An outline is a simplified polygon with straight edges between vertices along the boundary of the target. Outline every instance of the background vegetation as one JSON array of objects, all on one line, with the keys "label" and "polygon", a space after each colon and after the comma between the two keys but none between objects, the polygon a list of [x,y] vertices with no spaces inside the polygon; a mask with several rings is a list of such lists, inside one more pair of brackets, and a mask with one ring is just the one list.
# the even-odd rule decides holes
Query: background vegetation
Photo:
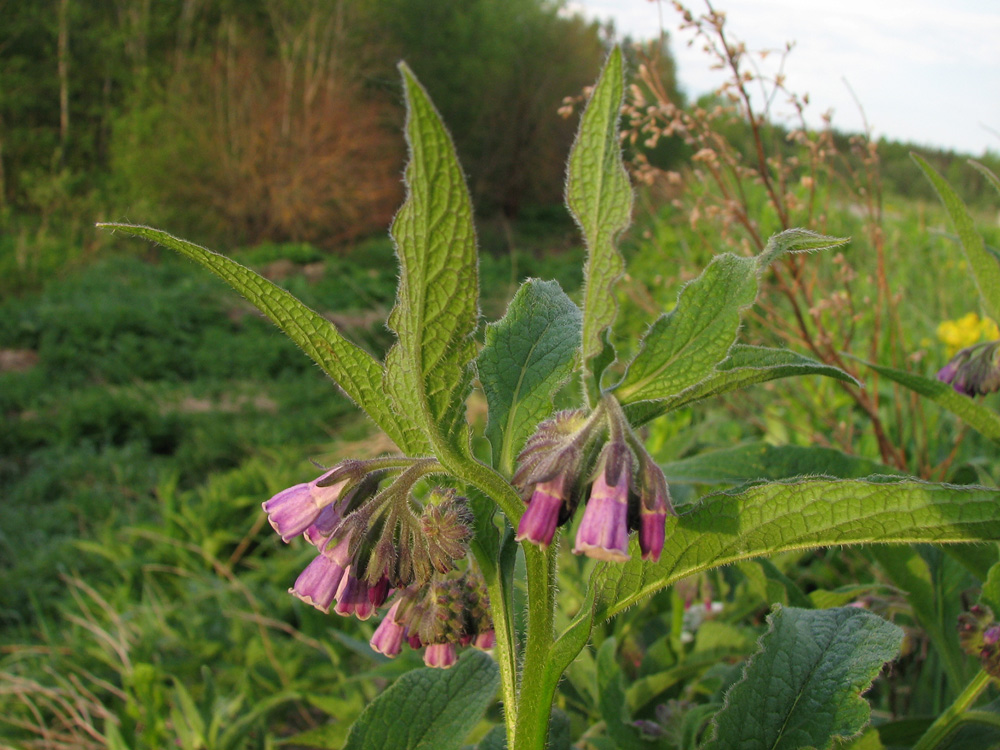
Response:
[{"label": "background vegetation", "polygon": [[[394,62],[404,57],[426,86],[453,133],[479,211],[484,319],[499,318],[519,279],[556,277],[570,294],[579,291],[580,243],[561,203],[565,159],[576,124],[557,110],[595,78],[611,32],[537,0],[159,1],[0,0],[0,579],[0,737],[15,747],[263,747],[305,731],[298,744],[337,747],[366,701],[414,662],[409,656],[387,663],[365,645],[374,624],[323,616],[284,593],[306,559],[264,530],[260,501],[343,456],[384,451],[388,446],[290,343],[224,287],[173,256],[95,233],[94,220],[121,218],[155,224],[227,253],[279,282],[378,355],[390,343],[383,322],[394,295],[397,271],[385,229],[401,198],[401,96]],[[630,118],[636,136],[628,145],[639,184],[636,224],[623,242],[630,269],[619,290],[624,309],[664,310],[711,256],[792,224],[855,239],[843,254],[779,269],[746,337],[757,344],[778,341],[831,361],[842,352],[931,375],[949,355],[938,326],[977,311],[973,286],[932,192],[901,144],[770,123],[763,111],[758,132],[730,90],[691,104],[679,94],[666,41],[633,51],[633,106],[655,106],[657,116]],[[867,551],[799,553],[688,582],[607,624],[594,645],[613,635],[623,651],[631,714],[669,729],[671,747],[692,747],[699,707],[721,695],[754,645],[769,604],[798,589],[831,604],[857,601],[909,628],[908,652],[871,695],[878,722],[926,721],[951,700],[970,664],[935,645],[975,590],[974,562],[928,548],[917,563]],[[830,382],[778,383],[708,410],[682,410],[649,426],[648,443],[673,472],[675,500],[682,504],[723,483],[716,474],[679,463],[708,449],[821,444],[897,470],[943,481],[997,483],[996,447],[844,358],[867,387],[854,393]],[[986,243],[997,248],[996,195],[958,154],[923,152],[978,213]],[[601,698],[587,653],[571,670],[559,699],[576,738],[601,718]],[[900,594],[899,569],[926,567],[934,619]],[[582,595],[570,572],[562,579],[568,608]],[[976,323],[958,327],[970,344],[990,331]],[[772,161],[753,175],[758,140]],[[677,678],[670,684],[642,682],[668,668]],[[766,189],[765,172],[787,187],[776,197]]]}]

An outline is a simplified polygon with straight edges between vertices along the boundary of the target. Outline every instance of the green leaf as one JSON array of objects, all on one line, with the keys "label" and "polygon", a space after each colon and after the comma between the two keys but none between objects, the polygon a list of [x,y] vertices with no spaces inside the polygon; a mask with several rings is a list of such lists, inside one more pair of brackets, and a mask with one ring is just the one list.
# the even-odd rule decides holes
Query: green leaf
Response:
[{"label": "green leaf", "polygon": [[630,223],[632,195],[627,174],[622,161],[619,139],[619,120],[624,91],[622,50],[616,46],[609,56],[582,117],[581,124],[569,158],[566,191],[567,205],[582,231],[587,251],[583,313],[582,346],[584,364],[591,372],[588,386],[590,399],[596,398],[600,373],[593,370],[591,361],[606,349],[603,334],[614,322],[617,310],[613,288],[624,272],[624,262],[615,245],[616,238]]},{"label": "green leaf", "polygon": [[623,677],[616,658],[616,642],[614,638],[607,638],[598,649],[596,675],[598,703],[608,736],[613,739],[617,748],[628,750],[641,747],[640,732],[628,722],[629,718],[626,706],[626,696]]},{"label": "green leaf", "polygon": [[679,407],[698,400],[747,387],[754,384],[782,378],[810,375],[819,375],[859,385],[853,377],[839,368],[825,364],[796,353],[790,350],[734,344],[728,353],[728,357],[722,362],[702,381],[672,396],[654,401],[638,401],[625,406],[626,415],[633,426],[638,426]]},{"label": "green leaf", "polygon": [[495,662],[484,653],[470,649],[464,653],[455,666],[447,670],[424,668],[408,672],[382,693],[368,706],[352,727],[344,750],[382,750],[389,747],[398,750],[448,750],[461,747],[463,740],[476,724],[495,697],[499,684],[499,671]]},{"label": "green leaf", "polygon": [[993,488],[934,484],[908,479],[882,477],[865,480],[808,479],[759,485],[706,496],[689,512],[667,519],[665,548],[658,563],[642,563],[634,544],[632,559],[623,564],[598,564],[590,581],[595,595],[594,620],[610,618],[645,597],[688,575],[742,560],[798,549],[849,544],[923,542],[940,543],[1000,540],[1000,490]]},{"label": "green leaf", "polygon": [[796,750],[807,747],[830,748],[835,738],[848,738],[860,732],[868,723],[871,709],[861,695],[870,685],[886,661],[895,658],[902,643],[903,630],[867,611],[850,607],[828,610],[804,610],[777,606],[768,618],[769,628],[761,641],[761,648],[746,665],[744,677],[728,691],[725,706],[715,717],[715,736],[706,746],[706,750],[719,750],[738,747],[742,750]]},{"label": "green leaf", "polygon": [[866,477],[875,474],[895,474],[897,470],[871,460],[846,454],[834,449],[811,446],[773,446],[760,441],[722,450],[701,453],[693,457],[661,465],[669,483],[728,483],[737,484],[760,479],[775,480],[807,475],[821,475],[846,479]]},{"label": "green leaf", "polygon": [[492,728],[480,741],[475,750],[506,750],[507,746],[506,741],[506,733],[504,725],[497,725]]},{"label": "green leaf", "polygon": [[849,242],[849,238],[840,238],[823,235],[802,228],[791,228],[769,238],[767,245],[758,257],[759,268],[763,269],[784,254],[808,252],[813,252],[842,246]]},{"label": "green leaf", "polygon": [[941,564],[934,572],[916,549],[908,545],[893,545],[873,548],[871,554],[895,586],[903,591],[915,617],[930,639],[933,648],[944,662],[945,670],[955,690],[960,690],[968,677],[965,667],[966,660],[960,647],[954,619],[946,616],[947,605],[941,600],[953,591],[952,587],[934,585],[944,577]]},{"label": "green leaf", "polygon": [[426,92],[404,63],[400,65],[407,101],[406,132],[410,158],[405,173],[408,196],[394,219],[391,230],[401,268],[396,304],[387,323],[399,338],[386,357],[385,387],[398,411],[417,423],[435,447],[447,446],[466,454],[469,449],[468,429],[465,419],[465,400],[471,388],[476,345],[472,337],[478,323],[478,270],[471,202],[451,140]]},{"label": "green leaf", "polygon": [[926,161],[915,153],[911,155],[936,190],[957,231],[966,256],[972,269],[975,280],[987,314],[995,320],[1000,322],[1000,264],[995,257],[988,252],[982,237],[975,229],[972,218],[962,200],[943,177]]},{"label": "green leaf", "polygon": [[993,565],[989,570],[986,578],[982,583],[981,591],[978,603],[991,609],[995,615],[1000,615],[1000,562]]},{"label": "green leaf", "polygon": [[381,386],[383,373],[381,364],[369,354],[341,336],[333,324],[306,306],[289,293],[253,271],[224,256],[161,231],[143,226],[115,223],[102,223],[96,225],[146,239],[172,249],[197,262],[215,274],[259,309],[324,370],[354,403],[364,410],[402,451],[413,454],[425,453],[427,444],[422,435],[394,413],[387,402]]},{"label": "green leaf", "polygon": [[675,309],[655,321],[643,338],[639,352],[629,365],[623,378],[613,389],[622,405],[638,401],[664,399],[676,395],[708,378],[726,357],[738,333],[742,311],[753,303],[757,294],[757,260],[726,253],[715,257],[702,274],[682,289]]},{"label": "green leaf", "polygon": [[969,164],[982,174],[998,193],[1000,193],[1000,178],[990,169],[981,163],[970,159]]},{"label": "green leaf", "polygon": [[953,387],[940,381],[893,368],[869,363],[864,363],[876,372],[935,402],[962,419],[971,427],[986,437],[1000,443],[1000,416],[972,398],[956,392]]},{"label": "green leaf", "polygon": [[[782,350],[750,349],[735,352],[737,359],[733,360],[731,353],[739,330],[742,313],[755,301],[758,291],[758,277],[768,265],[783,254],[819,250],[843,245],[848,240],[820,235],[803,229],[790,229],[771,237],[762,253],[754,258],[738,257],[728,253],[716,256],[702,274],[682,289],[674,309],[656,320],[643,338],[639,352],[629,365],[623,378],[613,389],[622,405],[645,401],[669,402],[642,406],[630,411],[633,424],[644,422],[682,403],[765,380],[810,372],[809,368],[822,367],[813,371],[847,380],[854,380],[836,368],[822,365]],[[686,397],[682,396],[688,388],[695,391]]]},{"label": "green leaf", "polygon": [[487,326],[484,347],[478,359],[479,376],[488,402],[489,412],[486,434],[492,445],[494,466],[509,477],[512,472],[514,459],[538,423],[550,415],[553,407],[553,396],[571,374],[578,346],[582,323],[582,313],[555,281],[529,280],[522,285],[511,302],[503,319]]}]

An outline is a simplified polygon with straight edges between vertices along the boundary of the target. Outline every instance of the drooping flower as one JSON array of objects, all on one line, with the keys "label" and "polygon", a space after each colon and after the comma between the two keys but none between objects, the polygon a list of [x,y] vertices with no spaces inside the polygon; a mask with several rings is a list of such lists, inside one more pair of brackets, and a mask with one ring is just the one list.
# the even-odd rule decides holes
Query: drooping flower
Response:
[{"label": "drooping flower", "polygon": [[493,623],[489,616],[489,604],[484,581],[479,573],[470,568],[458,578],[436,578],[427,586],[414,585],[397,591],[392,606],[370,640],[372,648],[388,656],[397,655],[404,640],[414,649],[426,648],[424,659],[428,666],[446,668],[454,664],[457,656],[457,646],[472,644],[481,648],[491,648],[495,642]]},{"label": "drooping flower", "polygon": [[666,515],[674,513],[667,483],[664,474],[644,449],[636,450],[640,466],[638,474],[639,505],[638,540],[643,560],[659,561],[665,541],[665,527]]},{"label": "drooping flower", "polygon": [[561,412],[541,423],[518,457],[516,470],[512,482],[520,491],[528,507],[518,523],[517,538],[544,546],[551,544],[557,527],[567,522],[572,516],[585,488],[583,479],[590,471],[593,454],[603,426],[601,420],[578,410]]},{"label": "drooping flower", "polygon": [[474,647],[483,650],[490,650],[496,645],[496,638],[495,631],[491,629],[487,631],[479,633],[472,642]]},{"label": "drooping flower", "polygon": [[586,555],[597,559],[621,562],[629,559],[628,546],[628,523],[629,477],[631,473],[631,454],[623,444],[609,443],[603,453],[598,476],[593,485],[577,534],[573,552]]},{"label": "drooping flower", "polygon": [[336,468],[311,482],[296,485],[276,494],[262,505],[272,526],[286,543],[292,538],[305,531],[316,522],[322,511],[337,501],[344,487],[350,482],[350,478],[339,479],[335,477],[340,469]]},{"label": "drooping flower", "polygon": [[375,631],[370,641],[371,649],[391,658],[400,653],[402,644],[407,632],[407,628],[395,620],[402,599],[397,599]]},{"label": "drooping flower", "polygon": [[345,569],[325,555],[321,553],[308,565],[298,577],[289,592],[325,613],[329,612],[330,606],[336,597],[345,573]]},{"label": "drooping flower", "polygon": [[424,660],[426,666],[430,667],[447,669],[454,665],[457,660],[457,652],[454,643],[429,644],[425,649]]},{"label": "drooping flower", "polygon": [[375,609],[369,596],[369,587],[366,582],[351,574],[351,568],[347,567],[336,595],[337,601],[333,612],[343,616],[353,615],[362,620],[368,619],[373,613]]},{"label": "drooping flower", "polygon": [[558,525],[560,513],[565,499],[566,474],[560,474],[551,480],[539,483],[535,486],[527,507],[519,522],[516,537],[517,542],[526,539],[545,548],[551,543]]},{"label": "drooping flower", "polygon": [[664,547],[666,516],[674,513],[665,477],[632,430],[621,406],[612,394],[605,394],[597,408],[589,416],[581,411],[563,412],[540,424],[518,458],[518,466],[512,481],[520,490],[528,506],[518,523],[516,539],[544,546],[551,545],[558,527],[571,519],[577,506],[589,491],[573,552],[601,559],[621,561],[629,559],[628,533],[636,529],[643,560],[658,560]]},{"label": "drooping flower", "polygon": [[937,374],[937,379],[951,385],[955,391],[970,396],[986,394],[1000,390],[1000,340],[969,346],[958,352]]}]

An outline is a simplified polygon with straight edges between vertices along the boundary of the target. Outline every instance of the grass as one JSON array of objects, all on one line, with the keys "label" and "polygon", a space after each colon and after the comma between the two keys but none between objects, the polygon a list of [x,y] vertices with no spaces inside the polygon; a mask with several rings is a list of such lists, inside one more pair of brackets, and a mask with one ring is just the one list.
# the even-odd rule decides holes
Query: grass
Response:
[{"label": "grass", "polygon": [[[165,252],[140,246],[47,277],[37,290],[0,302],[0,348],[11,365],[0,373],[0,495],[0,736],[42,747],[266,747],[274,737],[321,728],[329,743],[342,740],[351,721],[388,679],[413,665],[414,657],[389,663],[366,647],[374,624],[324,616],[284,593],[311,556],[298,544],[287,550],[268,530],[259,503],[284,487],[313,477],[309,459],[329,465],[346,456],[376,454],[389,448],[319,370],[252,307],[194,266]],[[369,241],[343,257],[328,256],[307,245],[266,245],[233,251],[236,258],[274,280],[332,319],[354,340],[380,357],[392,341],[383,323],[394,298],[397,267],[388,238]],[[498,252],[483,257],[484,308],[501,315],[512,284],[525,275],[561,276],[568,286],[579,285],[579,249],[544,253],[541,243],[566,244],[551,232],[517,238],[524,250],[513,254],[487,236]]]}]

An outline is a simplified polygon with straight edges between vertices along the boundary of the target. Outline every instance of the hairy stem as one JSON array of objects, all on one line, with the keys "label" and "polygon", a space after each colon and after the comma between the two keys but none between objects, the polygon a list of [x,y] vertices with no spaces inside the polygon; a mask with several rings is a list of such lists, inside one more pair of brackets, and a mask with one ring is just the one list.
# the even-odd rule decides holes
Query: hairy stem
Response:
[{"label": "hairy stem", "polygon": [[985,670],[981,670],[966,687],[950,707],[943,712],[933,723],[917,743],[913,746],[913,750],[931,750],[940,746],[943,740],[965,721],[967,712],[989,685],[993,679]]},{"label": "hairy stem", "polygon": [[545,746],[554,693],[555,682],[545,679],[547,664],[554,640],[554,617],[557,551],[554,545],[545,550],[527,542],[524,546],[528,594],[528,619],[526,644],[520,682],[516,727],[509,745],[513,750],[534,750]]}]

